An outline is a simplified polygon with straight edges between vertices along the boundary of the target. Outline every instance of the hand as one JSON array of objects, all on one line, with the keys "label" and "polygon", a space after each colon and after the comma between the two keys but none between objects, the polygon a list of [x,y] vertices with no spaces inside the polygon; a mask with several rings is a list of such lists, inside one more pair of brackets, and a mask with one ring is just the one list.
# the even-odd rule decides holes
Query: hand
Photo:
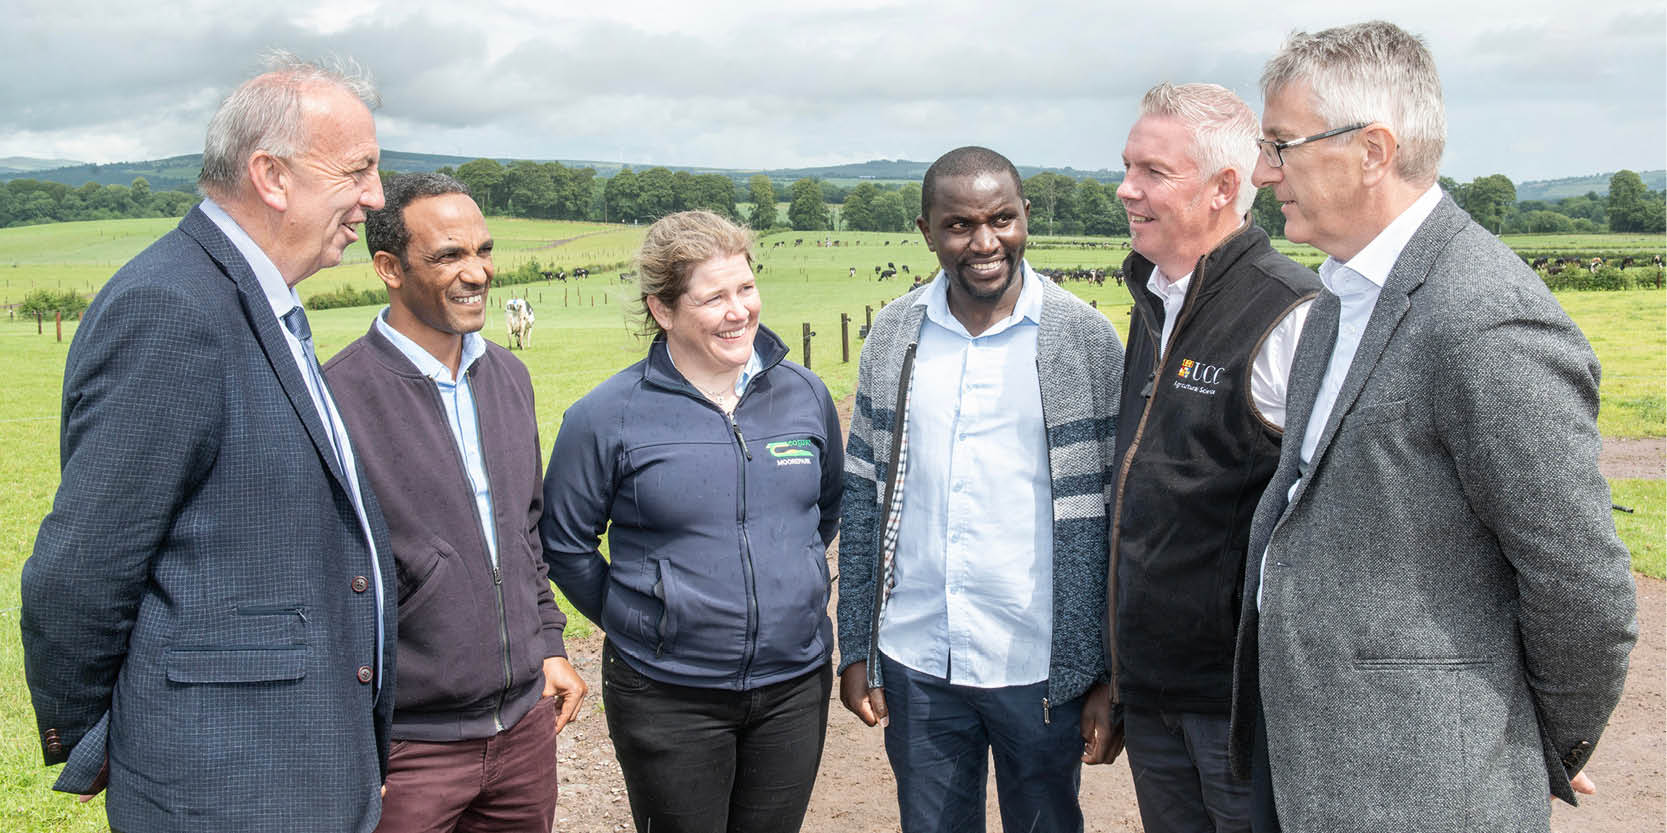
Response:
[{"label": "hand", "polygon": [[77,796],[77,800],[82,803],[90,802],[108,786],[109,769],[108,756],[105,761],[88,792]]},{"label": "hand", "polygon": [[860,661],[847,667],[840,677],[840,695],[843,705],[869,726],[882,725],[889,725],[889,714],[886,707],[882,688],[870,688],[867,683],[866,662]]},{"label": "hand", "polygon": [[1110,696],[1109,686],[1103,683],[1094,685],[1085,695],[1081,713],[1081,733],[1084,743],[1084,751],[1080,760],[1087,764],[1107,764],[1116,760],[1124,746],[1123,725],[1120,713],[1114,716]]},{"label": "hand", "polygon": [[566,657],[547,657],[543,664],[543,672],[546,682],[542,694],[547,697],[555,695],[560,706],[560,711],[556,720],[556,730],[558,734],[577,714],[584,698],[588,691],[588,687]]},{"label": "hand", "polygon": [[1574,776],[1571,780],[1571,786],[1575,793],[1585,795],[1594,795],[1597,791],[1597,787],[1594,781],[1584,770]]}]

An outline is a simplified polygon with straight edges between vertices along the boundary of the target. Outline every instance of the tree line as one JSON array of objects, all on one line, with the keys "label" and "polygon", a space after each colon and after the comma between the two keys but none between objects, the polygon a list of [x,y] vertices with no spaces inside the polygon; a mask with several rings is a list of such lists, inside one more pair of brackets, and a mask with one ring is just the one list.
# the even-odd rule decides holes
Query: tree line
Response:
[{"label": "tree line", "polygon": [[56,182],[27,179],[15,179],[0,185],[0,227],[17,226],[56,222],[183,216],[199,199],[193,190],[153,191],[146,178],[136,177],[130,186],[100,184],[92,182],[76,187]]},{"label": "tree line", "polygon": [[[627,167],[602,180],[593,168],[523,160],[506,165],[484,158],[439,170],[467,184],[486,215],[646,224],[675,211],[705,208],[764,232],[772,229],[904,232],[913,230],[920,197],[920,184],[861,182],[848,188],[806,177],[785,185],[758,173],[743,181],[718,173],[697,174],[654,166],[638,172]],[[1496,233],[1667,232],[1667,195],[1648,189],[1639,174],[1623,169],[1611,177],[1607,196],[1594,192],[1558,200],[1516,200],[1516,186],[1503,174],[1479,177],[1465,184],[1443,176],[1440,185],[1483,226]],[[199,199],[188,189],[154,191],[142,176],[127,186],[90,183],[77,187],[49,181],[14,179],[0,187],[0,227],[64,221],[181,216]],[[1112,184],[1043,171],[1023,181],[1031,205],[1030,229],[1036,234],[1111,236],[1128,235],[1128,219]],[[1284,218],[1270,189],[1260,189],[1252,210],[1255,221],[1274,236],[1283,237]],[[789,204],[784,217],[776,208],[781,201]]]}]

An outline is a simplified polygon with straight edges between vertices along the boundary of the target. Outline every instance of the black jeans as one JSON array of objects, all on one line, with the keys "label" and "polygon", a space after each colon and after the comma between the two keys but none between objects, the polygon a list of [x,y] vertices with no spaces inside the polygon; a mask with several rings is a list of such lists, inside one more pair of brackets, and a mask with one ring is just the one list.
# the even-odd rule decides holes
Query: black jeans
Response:
[{"label": "black jeans", "polygon": [[695,688],[657,682],[637,672],[605,641],[602,679],[605,714],[625,782],[637,831],[645,833],[792,833],[800,829],[812,791],[824,743],[833,673],[829,664],[798,678],[747,691]]}]

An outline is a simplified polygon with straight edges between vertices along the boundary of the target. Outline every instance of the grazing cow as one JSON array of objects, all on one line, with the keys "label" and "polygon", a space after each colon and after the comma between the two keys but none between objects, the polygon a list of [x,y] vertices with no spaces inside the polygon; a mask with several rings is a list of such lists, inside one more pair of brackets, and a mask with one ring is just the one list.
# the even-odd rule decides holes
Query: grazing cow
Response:
[{"label": "grazing cow", "polygon": [[883,242],[883,245],[887,246],[891,245],[891,240],[887,240]]},{"label": "grazing cow", "polygon": [[1542,256],[1532,260],[1531,267],[1537,270],[1546,267],[1549,261],[1548,257]]},{"label": "grazing cow", "polygon": [[1662,254],[1655,254],[1652,261],[1652,265],[1656,267],[1662,267],[1664,264],[1664,259]]},{"label": "grazing cow", "polygon": [[588,269],[580,267],[582,268],[575,268],[572,272],[574,279],[586,277],[590,274]]},{"label": "grazing cow", "polygon": [[757,262],[755,266],[756,273],[761,273],[765,270],[765,265],[761,262]]},{"label": "grazing cow", "polygon": [[1595,274],[1599,267],[1604,264],[1604,259],[1600,257],[1593,257],[1588,265],[1588,269],[1590,273]]},{"label": "grazing cow", "polygon": [[879,275],[881,272],[883,267],[876,265],[874,268],[875,275]]},{"label": "grazing cow", "polygon": [[1632,268],[1635,264],[1634,258],[1629,256],[1624,258],[1620,265],[1621,270],[1622,269]]},{"label": "grazing cow", "polygon": [[848,278],[854,278],[856,272],[856,268],[852,265],[849,269],[849,273]]},{"label": "grazing cow", "polygon": [[772,245],[772,249],[781,247],[786,241],[778,240]]},{"label": "grazing cow", "polygon": [[905,274],[910,274],[910,269],[908,265],[904,264],[901,268],[901,272]]},{"label": "grazing cow", "polygon": [[882,281],[896,275],[896,269],[886,269],[880,273],[878,280]]},{"label": "grazing cow", "polygon": [[530,348],[531,334],[535,319],[532,307],[524,298],[509,298],[505,305],[507,334],[510,348],[524,350]]},{"label": "grazing cow", "polygon": [[799,238],[794,240],[793,245],[795,247],[801,246],[804,242],[803,238]]},{"label": "grazing cow", "polygon": [[889,268],[895,269],[896,267],[894,263],[887,261],[889,262],[885,265]]},{"label": "grazing cow", "polygon": [[635,271],[620,272],[618,275],[620,282],[625,283],[635,279],[637,274]]}]

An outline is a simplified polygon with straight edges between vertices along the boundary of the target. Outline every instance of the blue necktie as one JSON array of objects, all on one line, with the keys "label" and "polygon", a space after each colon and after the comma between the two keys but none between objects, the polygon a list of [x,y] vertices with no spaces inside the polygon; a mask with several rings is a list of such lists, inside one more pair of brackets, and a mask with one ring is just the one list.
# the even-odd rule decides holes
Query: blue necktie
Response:
[{"label": "blue necktie", "polygon": [[347,468],[346,457],[337,438],[329,395],[317,360],[310,327],[303,308],[297,305],[282,317],[284,325],[300,343],[306,358],[306,365],[313,386],[318,391],[322,412],[321,417],[327,434],[330,438],[337,463],[345,475]]}]

